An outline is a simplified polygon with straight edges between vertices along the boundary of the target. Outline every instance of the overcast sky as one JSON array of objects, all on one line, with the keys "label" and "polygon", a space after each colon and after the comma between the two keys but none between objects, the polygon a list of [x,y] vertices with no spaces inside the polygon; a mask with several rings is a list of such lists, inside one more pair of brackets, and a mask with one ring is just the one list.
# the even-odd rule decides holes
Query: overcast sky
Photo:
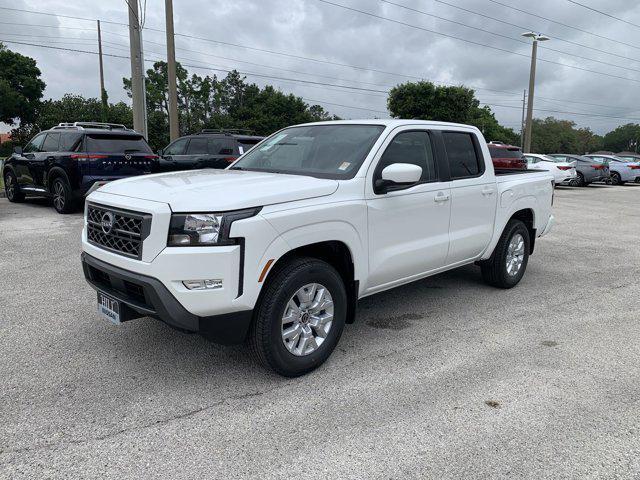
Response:
[{"label": "overcast sky", "polygon": [[[502,124],[519,130],[523,89],[527,88],[531,46],[522,36],[523,27],[552,37],[540,45],[536,89],[536,117],[552,116],[569,119],[603,134],[621,124],[640,121],[640,2],[628,0],[579,0],[583,4],[639,25],[635,26],[608,17],[565,0],[499,0],[504,4],[566,24],[564,26],[496,4],[489,0],[392,0],[396,5],[379,0],[329,0],[334,3],[393,19],[396,23],[315,0],[174,0],[175,32],[255,48],[251,49],[176,36],[177,61],[202,68],[187,68],[201,76],[235,68],[247,74],[247,79],[260,85],[268,83],[324,106],[327,110],[345,118],[386,117],[386,90],[400,82],[422,79],[474,87],[481,102],[489,104]],[[46,85],[45,98],[59,98],[66,93],[99,96],[98,56],[16,44],[8,41],[35,43],[57,47],[96,51],[95,22],[18,12],[0,9],[0,41],[6,41],[8,47],[36,59]],[[84,1],[78,0],[0,0],[0,6],[126,23],[128,18],[125,0]],[[144,31],[145,57],[150,60],[166,59],[165,34],[151,29],[164,29],[164,0],[147,0]],[[128,100],[122,86],[122,77],[130,75],[130,64],[127,58],[105,57],[106,88],[111,101]],[[102,23],[105,54],[128,56],[128,29],[123,25]],[[299,83],[295,79],[356,87],[367,91]],[[357,69],[293,57],[295,56],[361,67]],[[252,74],[268,75],[295,80],[289,81],[258,77]],[[460,23],[498,34],[494,35],[460,25]],[[403,5],[432,15],[422,14],[397,6]],[[292,56],[263,52],[254,49],[285,53]],[[612,39],[598,38],[587,31]],[[31,27],[16,24],[40,25]]]}]

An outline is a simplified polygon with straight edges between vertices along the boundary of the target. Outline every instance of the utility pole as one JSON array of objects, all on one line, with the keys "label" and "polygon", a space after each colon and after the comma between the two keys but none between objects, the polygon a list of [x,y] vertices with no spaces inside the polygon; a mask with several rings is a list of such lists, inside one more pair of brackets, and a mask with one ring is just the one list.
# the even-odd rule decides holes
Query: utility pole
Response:
[{"label": "utility pole", "polygon": [[168,87],[170,140],[173,141],[179,137],[179,124],[177,100],[176,62],[175,55],[174,23],[173,20],[173,0],[165,0],[166,28],[167,55],[168,71]]},{"label": "utility pole", "polygon": [[102,49],[101,32],[100,21],[101,20],[97,20],[97,32],[98,42],[99,62],[100,84],[101,111],[101,119],[103,122],[107,122],[107,96],[104,84],[103,56]]},{"label": "utility pole", "polygon": [[530,153],[531,150],[533,106],[535,82],[537,51],[538,42],[549,40],[549,37],[533,32],[526,32],[521,36],[534,39],[533,40],[530,73],[528,95],[528,101],[525,132],[524,153]]},{"label": "utility pole", "polygon": [[148,138],[147,125],[146,102],[144,75],[144,60],[142,50],[142,43],[141,28],[139,18],[138,0],[124,0],[127,4],[129,12],[129,28],[131,71],[131,85],[133,109],[133,119],[134,129],[140,133],[146,138]]},{"label": "utility pole", "polygon": [[523,92],[522,110],[521,125],[521,149],[524,149],[524,142],[525,120],[525,113],[526,93],[527,91],[526,88]]}]

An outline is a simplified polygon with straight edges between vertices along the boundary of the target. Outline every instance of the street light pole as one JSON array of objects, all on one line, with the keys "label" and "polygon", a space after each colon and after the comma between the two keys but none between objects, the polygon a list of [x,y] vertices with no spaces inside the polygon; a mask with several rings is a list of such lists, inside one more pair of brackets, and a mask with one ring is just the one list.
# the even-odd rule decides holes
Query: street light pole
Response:
[{"label": "street light pole", "polygon": [[524,153],[530,153],[531,149],[532,133],[533,107],[535,82],[537,52],[538,42],[549,40],[549,37],[533,32],[526,32],[521,36],[534,39],[533,40],[531,62],[529,84],[526,121],[524,147]]}]

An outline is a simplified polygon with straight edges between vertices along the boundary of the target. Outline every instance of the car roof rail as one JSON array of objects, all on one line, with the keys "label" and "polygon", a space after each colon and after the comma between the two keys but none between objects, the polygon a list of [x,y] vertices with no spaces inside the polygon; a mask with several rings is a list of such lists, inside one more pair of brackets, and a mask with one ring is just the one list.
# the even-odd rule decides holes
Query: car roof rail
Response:
[{"label": "car roof rail", "polygon": [[51,129],[73,129],[77,130],[92,129],[117,130],[131,130],[122,124],[111,123],[97,122],[62,122],[55,126]]},{"label": "car roof rail", "polygon": [[228,135],[239,134],[243,134],[252,135],[253,131],[249,129],[202,129],[198,134],[209,134],[216,133]]}]

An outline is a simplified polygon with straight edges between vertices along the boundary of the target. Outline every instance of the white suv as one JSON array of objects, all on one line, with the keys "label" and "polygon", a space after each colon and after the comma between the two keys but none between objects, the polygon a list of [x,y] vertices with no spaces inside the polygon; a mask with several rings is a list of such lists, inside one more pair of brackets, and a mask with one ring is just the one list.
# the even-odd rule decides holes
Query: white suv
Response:
[{"label": "white suv", "polygon": [[86,201],[82,260],[86,278],[98,292],[98,308],[102,316],[116,323],[138,317],[153,316],[179,329],[198,332],[222,344],[249,341],[259,361],[287,377],[304,374],[324,362],[337,344],[346,323],[354,322],[357,299],[466,264],[478,262],[488,283],[510,289],[521,280],[536,238],[548,232],[554,220],[551,212],[553,177],[547,172],[509,172],[496,177],[484,138],[474,126],[407,120],[369,120],[314,123],[286,128],[265,139],[226,170],[205,170],[159,174],[113,182],[92,193]]}]

